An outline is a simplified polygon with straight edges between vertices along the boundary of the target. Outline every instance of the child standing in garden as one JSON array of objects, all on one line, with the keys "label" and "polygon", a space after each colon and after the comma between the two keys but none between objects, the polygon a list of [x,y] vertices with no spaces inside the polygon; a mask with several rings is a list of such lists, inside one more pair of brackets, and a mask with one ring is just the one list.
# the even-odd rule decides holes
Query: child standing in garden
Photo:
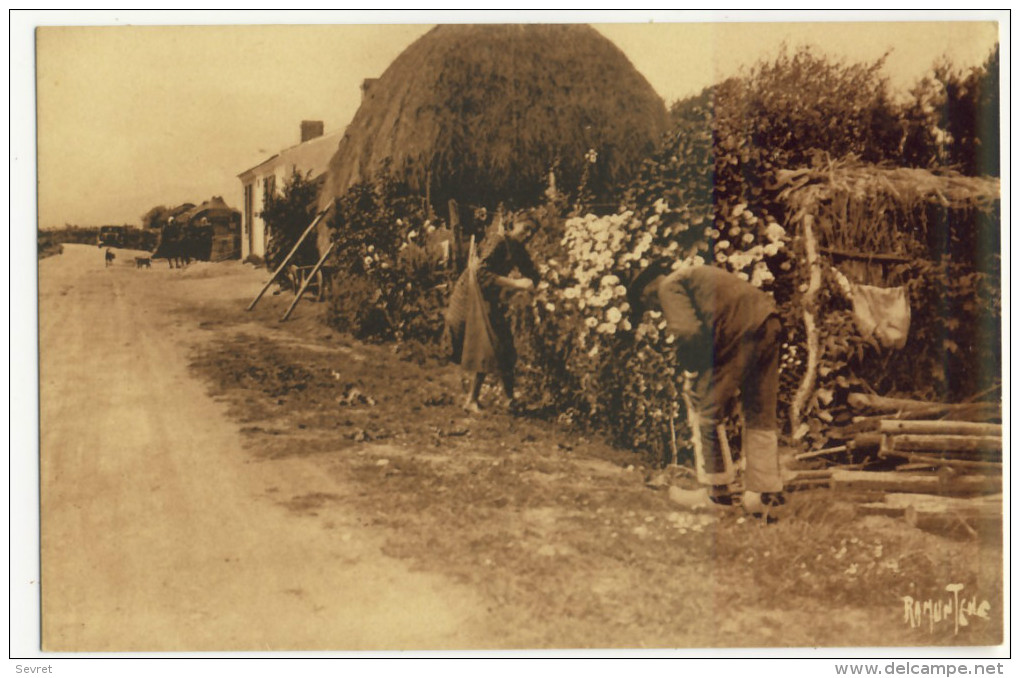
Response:
[{"label": "child standing in garden", "polygon": [[778,449],[777,425],[778,365],[781,326],[772,297],[731,273],[711,266],[685,266],[673,271],[669,262],[658,262],[643,270],[627,289],[632,309],[639,318],[645,308],[661,311],[678,345],[678,359],[683,369],[698,373],[685,397],[700,482],[710,487],[694,500],[708,505],[732,503],[733,469],[726,465],[716,427],[733,399],[740,393],[746,420],[743,442],[745,468],[743,506],[754,514],[783,502]]},{"label": "child standing in garden", "polygon": [[[467,267],[455,285],[446,314],[446,335],[452,360],[474,376],[463,408],[472,414],[480,411],[479,397],[486,373],[495,372],[499,374],[512,411],[516,410],[514,391],[516,355],[506,309],[500,298],[502,290],[520,291],[533,289],[538,273],[524,245],[537,228],[537,222],[529,216],[520,216],[513,220],[511,230],[495,229],[470,256]],[[508,277],[515,268],[524,277],[518,278]]]}]

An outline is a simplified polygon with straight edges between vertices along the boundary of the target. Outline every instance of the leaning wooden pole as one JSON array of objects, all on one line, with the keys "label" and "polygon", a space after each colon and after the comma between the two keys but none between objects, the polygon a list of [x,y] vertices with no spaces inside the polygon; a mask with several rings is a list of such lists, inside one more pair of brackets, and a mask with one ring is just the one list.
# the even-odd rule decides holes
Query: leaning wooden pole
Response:
[{"label": "leaning wooden pole", "polygon": [[306,277],[292,303],[285,313],[280,319],[280,322],[286,321],[289,317],[309,286],[311,282],[320,270],[335,247],[336,243],[332,242],[325,252],[320,258],[308,276]]},{"label": "leaning wooden pole", "polygon": [[807,290],[803,300],[803,311],[807,348],[807,364],[805,373],[790,408],[791,432],[796,438],[803,412],[814,387],[819,356],[819,335],[815,320],[815,311],[817,307],[817,296],[821,286],[821,271],[813,225],[813,215],[807,214],[802,217],[802,234],[810,276]]},{"label": "leaning wooden pole", "polygon": [[329,208],[319,212],[311,223],[301,235],[291,250],[258,294],[248,306],[246,310],[251,311],[255,306],[264,294],[285,268],[307,236],[309,235],[328,212]]}]

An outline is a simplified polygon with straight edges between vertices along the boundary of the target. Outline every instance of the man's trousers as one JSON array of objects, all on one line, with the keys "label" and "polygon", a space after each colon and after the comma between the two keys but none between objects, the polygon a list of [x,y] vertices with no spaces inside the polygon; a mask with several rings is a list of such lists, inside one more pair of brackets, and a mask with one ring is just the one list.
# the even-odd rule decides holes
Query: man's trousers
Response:
[{"label": "man's trousers", "polygon": [[684,393],[693,440],[699,482],[715,485],[727,485],[733,482],[735,473],[721,447],[717,426],[725,417],[730,405],[739,392],[743,407],[745,423],[742,450],[745,467],[745,489],[754,492],[780,492],[782,488],[778,451],[777,416],[779,345],[782,333],[780,321],[776,316],[770,316],[757,330],[738,339],[715,347],[713,364],[700,372]]}]

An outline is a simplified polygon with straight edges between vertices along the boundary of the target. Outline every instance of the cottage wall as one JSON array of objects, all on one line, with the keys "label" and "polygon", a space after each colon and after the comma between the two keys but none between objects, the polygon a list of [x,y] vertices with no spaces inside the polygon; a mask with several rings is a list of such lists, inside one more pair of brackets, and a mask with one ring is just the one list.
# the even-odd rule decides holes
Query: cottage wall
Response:
[{"label": "cottage wall", "polygon": [[[310,172],[313,179],[327,170],[329,161],[343,136],[343,131],[317,137],[284,150],[258,165],[240,174],[239,178],[244,188],[241,243],[242,260],[253,254],[264,259],[268,240],[265,223],[259,215],[263,208],[267,192],[280,192],[294,169],[304,174]],[[309,131],[309,121],[302,121],[302,134],[307,135]]]}]

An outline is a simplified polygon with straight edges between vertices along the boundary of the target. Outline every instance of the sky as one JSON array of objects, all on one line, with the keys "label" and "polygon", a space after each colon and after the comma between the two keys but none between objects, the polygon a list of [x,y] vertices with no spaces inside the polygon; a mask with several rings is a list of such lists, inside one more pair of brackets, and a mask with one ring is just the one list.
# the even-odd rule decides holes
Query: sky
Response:
[{"label": "sky", "polygon": [[[772,21],[792,17],[775,13],[588,13],[400,14],[288,13],[105,13],[69,11],[14,15],[14,32],[42,26],[36,34],[34,83],[37,100],[38,223],[43,229],[65,225],[136,224],[151,206],[201,202],[216,194],[240,208],[242,188],[236,175],[298,141],[300,120],[323,120],[327,132],[343,129],[358,109],[362,80],[380,76],[393,59],[437,22],[553,20],[591,23],[622,50],[668,104],[775,55],[784,42],[792,48],[807,44],[838,59],[871,62],[891,50],[884,72],[895,89],[905,93],[943,54],[961,69],[981,64],[1009,23],[995,24],[996,13],[799,14],[800,23]],[[24,63],[12,56],[12,69]]]}]

